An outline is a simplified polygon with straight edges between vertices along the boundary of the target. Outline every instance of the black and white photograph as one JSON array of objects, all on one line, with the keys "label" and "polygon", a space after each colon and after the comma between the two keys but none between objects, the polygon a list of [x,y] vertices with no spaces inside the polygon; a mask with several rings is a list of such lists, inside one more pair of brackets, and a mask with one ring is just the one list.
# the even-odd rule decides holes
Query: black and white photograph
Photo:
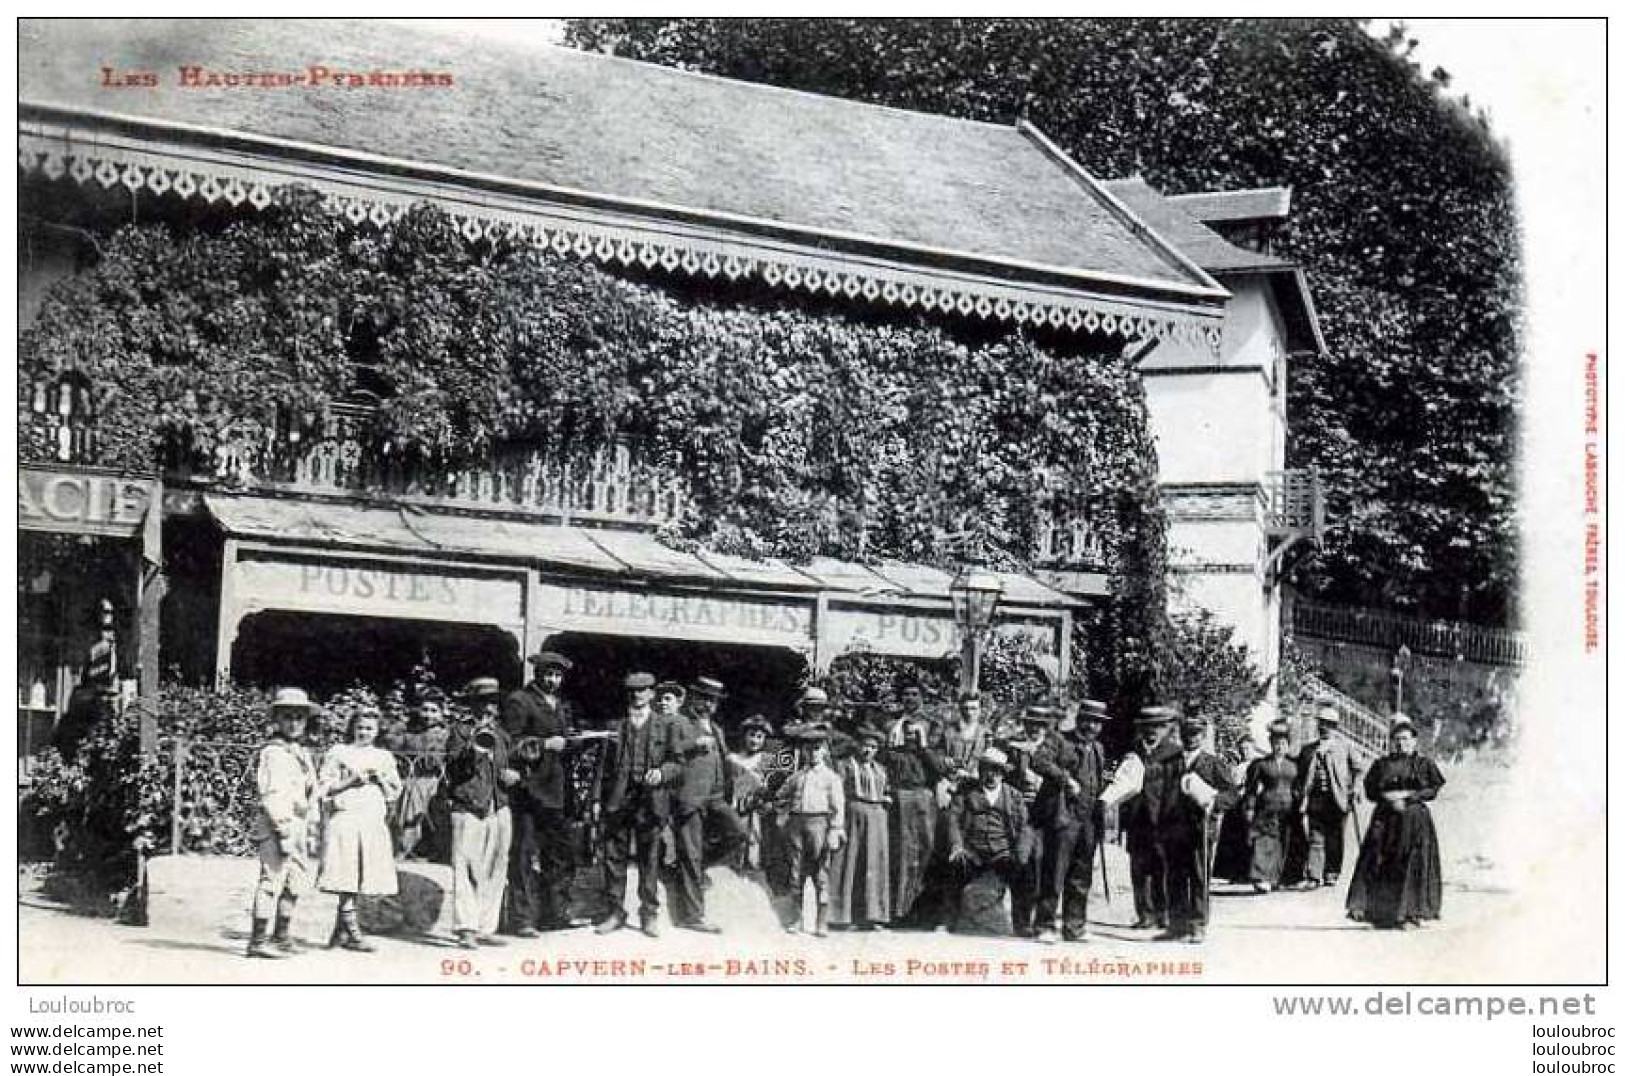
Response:
[{"label": "black and white photograph", "polygon": [[[528,20],[20,18],[17,30],[17,974],[19,986],[299,985],[1090,986],[1605,984],[1603,79],[1561,74],[1605,58],[1606,24],[1330,18],[576,18]],[[1563,152],[1528,153],[1526,100],[1547,134],[1592,133]],[[1554,260],[1569,308],[1532,302]],[[1581,184],[1553,227],[1544,181]],[[1513,53],[1533,41],[1527,66],[1472,65]]]}]

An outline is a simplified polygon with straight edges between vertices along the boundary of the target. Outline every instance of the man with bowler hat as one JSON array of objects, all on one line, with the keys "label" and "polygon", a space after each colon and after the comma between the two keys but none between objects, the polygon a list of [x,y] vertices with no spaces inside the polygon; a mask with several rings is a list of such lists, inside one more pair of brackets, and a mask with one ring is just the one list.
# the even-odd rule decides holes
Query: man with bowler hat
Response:
[{"label": "man with bowler hat", "polygon": [[655,712],[656,678],[647,672],[633,671],[625,677],[626,707],[617,725],[604,768],[605,790],[603,801],[605,899],[610,911],[596,926],[598,934],[614,933],[626,924],[625,902],[629,862],[638,865],[639,929],[648,937],[658,937],[659,891],[662,833],[669,821],[669,787],[678,783],[683,768],[670,749],[674,718]]},{"label": "man with bowler hat", "polygon": [[1157,824],[1167,873],[1169,923],[1160,940],[1182,939],[1193,944],[1203,942],[1209,917],[1209,878],[1212,842],[1221,813],[1235,800],[1237,789],[1230,767],[1206,747],[1209,728],[1204,718],[1187,716],[1180,723],[1181,752],[1165,765],[1165,799]]},{"label": "man with bowler hat", "polygon": [[1305,883],[1311,887],[1336,884],[1344,861],[1344,837],[1347,815],[1353,809],[1355,790],[1362,788],[1361,770],[1345,738],[1337,735],[1341,717],[1335,708],[1329,705],[1318,708],[1317,717],[1318,739],[1301,750],[1297,761],[1298,786],[1296,792],[1297,809],[1307,832],[1308,848],[1304,871]]},{"label": "man with bowler hat", "polygon": [[575,730],[575,716],[572,706],[560,693],[564,677],[573,664],[559,653],[544,650],[530,657],[534,679],[502,700],[501,717],[502,726],[512,739],[521,779],[512,796],[514,835],[510,863],[508,901],[510,931],[521,937],[536,937],[539,931],[585,925],[569,916],[569,899],[574,866],[570,821],[571,792],[565,757],[568,736]]},{"label": "man with bowler hat", "polygon": [[445,793],[450,815],[453,928],[460,947],[473,948],[480,944],[495,945],[507,877],[513,826],[509,794],[521,777],[510,761],[512,743],[496,717],[502,690],[496,677],[482,677],[471,680],[460,697],[470,711],[456,722],[446,743]]},{"label": "man with bowler hat", "polygon": [[1104,703],[1084,699],[1077,708],[1074,728],[1068,733],[1051,733],[1033,754],[1032,768],[1044,777],[1032,810],[1042,837],[1042,866],[1035,918],[1040,942],[1053,943],[1059,940],[1080,941],[1087,937],[1087,903],[1093,875],[1093,861],[1099,837],[1099,796],[1104,784],[1104,755],[1098,736],[1107,714]]},{"label": "man with bowler hat", "polygon": [[1135,929],[1165,928],[1168,923],[1167,871],[1157,829],[1168,796],[1169,766],[1180,757],[1180,745],[1168,738],[1168,730],[1176,715],[1172,707],[1149,706],[1142,709],[1134,722],[1136,741],[1131,750],[1143,774],[1138,792],[1124,802],[1120,815],[1120,824],[1126,839],[1136,914]]},{"label": "man with bowler hat", "polygon": [[676,848],[676,884],[673,896],[673,920],[676,926],[704,933],[720,933],[720,928],[706,918],[704,895],[707,835],[716,842],[716,860],[735,863],[747,840],[746,828],[732,807],[732,779],[724,736],[714,717],[726,689],[719,680],[701,676],[688,685],[686,705],[673,724],[668,752],[681,767],[677,786],[672,792],[672,824]]}]

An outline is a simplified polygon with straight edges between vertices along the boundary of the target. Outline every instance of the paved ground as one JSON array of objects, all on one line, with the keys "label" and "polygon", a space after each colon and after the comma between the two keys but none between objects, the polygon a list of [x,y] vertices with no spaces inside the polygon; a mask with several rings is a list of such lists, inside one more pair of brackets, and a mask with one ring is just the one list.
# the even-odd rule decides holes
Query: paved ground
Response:
[{"label": "paved ground", "polygon": [[[834,934],[826,940],[790,936],[773,929],[764,893],[726,871],[713,871],[712,907],[717,921],[742,925],[718,938],[671,930],[656,942],[629,930],[604,938],[583,929],[469,954],[439,937],[377,937],[379,953],[366,955],[315,950],[281,962],[245,961],[241,931],[221,928],[212,913],[154,928],[133,928],[74,915],[25,895],[20,913],[20,978],[23,983],[139,983],[260,982],[264,983],[634,981],[802,982],[844,980],[935,982],[1354,982],[1539,980],[1545,976],[1502,943],[1517,902],[1504,891],[1457,884],[1446,890],[1446,921],[1413,932],[1376,932],[1343,918],[1341,889],[1256,895],[1222,890],[1214,899],[1214,925],[1204,946],[1156,941],[1125,926],[1132,917],[1119,888],[1110,907],[1096,895],[1094,938],[1086,944],[1044,945],[1024,940],[899,932]],[[1113,875],[1126,878],[1126,866],[1114,848]]]}]

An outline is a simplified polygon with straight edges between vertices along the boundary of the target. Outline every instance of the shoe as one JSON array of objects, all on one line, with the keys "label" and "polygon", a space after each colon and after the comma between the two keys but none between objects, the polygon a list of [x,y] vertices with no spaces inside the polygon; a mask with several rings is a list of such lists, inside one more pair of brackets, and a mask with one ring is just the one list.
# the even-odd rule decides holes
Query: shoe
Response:
[{"label": "shoe", "polygon": [[287,955],[277,948],[271,946],[266,937],[266,919],[256,919],[252,921],[250,939],[244,955],[249,958],[264,959],[282,959]]},{"label": "shoe", "polygon": [[518,928],[513,931],[513,936],[523,939],[532,939],[540,937],[540,931],[532,926],[526,925]]},{"label": "shoe", "polygon": [[504,947],[507,943],[503,940],[490,934],[478,933],[475,937],[476,944],[481,946],[492,947]]},{"label": "shoe", "polygon": [[1130,929],[1141,930],[1146,930],[1153,929],[1156,925],[1155,921],[1150,917],[1144,916],[1138,916]]},{"label": "shoe", "polygon": [[943,923],[936,925],[933,929],[933,933],[946,935],[951,932],[949,924]]},{"label": "shoe", "polygon": [[1058,932],[1052,929],[1047,929],[1040,932],[1036,935],[1036,939],[1039,943],[1049,945],[1057,944],[1060,940],[1060,936]]},{"label": "shoe", "polygon": [[722,928],[706,920],[699,920],[691,923],[678,924],[683,929],[699,933],[718,935],[722,933]]},{"label": "shoe", "polygon": [[623,928],[626,924],[627,918],[624,913],[618,912],[612,914],[597,924],[594,928],[595,934],[605,935],[613,933]]},{"label": "shoe", "polygon": [[1090,935],[1087,928],[1074,931],[1065,931],[1062,936],[1064,941],[1074,943],[1085,943],[1089,941]]},{"label": "shoe", "polygon": [[279,915],[276,919],[270,941],[272,946],[280,953],[290,956],[296,955],[302,951],[300,944],[292,938],[290,930],[291,924],[291,916]]},{"label": "shoe", "polygon": [[359,927],[359,915],[355,908],[351,907],[338,912],[333,933],[329,941],[329,948],[342,948],[350,951],[369,953],[376,951],[376,947],[366,940]]},{"label": "shoe", "polygon": [[867,925],[868,930],[875,933],[887,933],[889,929],[885,923],[873,922]]},{"label": "shoe", "polygon": [[818,904],[813,935],[819,938],[827,938],[829,934],[827,904]]},{"label": "shoe", "polygon": [[650,938],[659,938],[661,933],[658,924],[658,920],[653,917],[643,917],[640,921],[640,929],[643,934]]},{"label": "shoe", "polygon": [[1154,940],[1161,941],[1172,941],[1184,939],[1187,935],[1185,931],[1180,929],[1170,927],[1163,930],[1154,937]]},{"label": "shoe", "polygon": [[456,939],[458,947],[471,950],[479,948],[475,932],[471,930],[460,930],[456,932]]},{"label": "shoe", "polygon": [[1272,891],[1273,887],[1270,883],[1262,881],[1252,883],[1252,887],[1257,894],[1267,894]]},{"label": "shoe", "polygon": [[1187,944],[1203,944],[1205,941],[1205,928],[1194,928],[1186,935],[1184,939]]},{"label": "shoe", "polygon": [[799,918],[785,925],[785,932],[793,935],[800,934],[803,929],[801,920]]},{"label": "shoe", "polygon": [[1339,875],[1330,873],[1329,872],[1323,884],[1329,887],[1336,885],[1339,879]]}]

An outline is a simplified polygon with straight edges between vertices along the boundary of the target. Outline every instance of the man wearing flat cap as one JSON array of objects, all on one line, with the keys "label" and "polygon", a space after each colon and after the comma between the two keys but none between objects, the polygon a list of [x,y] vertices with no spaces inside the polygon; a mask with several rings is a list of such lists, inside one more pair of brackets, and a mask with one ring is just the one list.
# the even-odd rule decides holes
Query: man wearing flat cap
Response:
[{"label": "man wearing flat cap", "polygon": [[625,678],[626,707],[618,723],[603,771],[606,777],[603,801],[605,897],[610,912],[596,925],[597,933],[606,934],[624,927],[628,863],[636,862],[638,870],[639,926],[647,936],[657,936],[662,832],[669,822],[669,789],[681,775],[681,765],[670,749],[674,719],[657,713],[653,707],[656,679],[646,672],[634,671]]},{"label": "man wearing flat cap", "polygon": [[510,792],[521,779],[511,760],[512,743],[497,719],[497,707],[501,697],[500,683],[492,676],[471,680],[460,696],[469,713],[455,724],[446,743],[445,793],[450,817],[453,927],[459,945],[465,948],[495,944],[507,879],[512,830]]},{"label": "man wearing flat cap", "polygon": [[1231,768],[1207,747],[1209,727],[1204,718],[1187,716],[1180,723],[1181,753],[1167,765],[1164,777],[1167,795],[1159,820],[1159,834],[1167,875],[1169,923],[1160,940],[1182,939],[1193,944],[1203,942],[1209,917],[1209,877],[1212,843],[1221,814],[1236,801],[1238,791]]},{"label": "man wearing flat cap", "polygon": [[[1168,921],[1167,872],[1158,830],[1165,803],[1171,793],[1168,784],[1170,768],[1180,757],[1179,743],[1167,736],[1176,714],[1167,706],[1148,706],[1141,710],[1134,721],[1135,741],[1131,752],[1142,775],[1139,789],[1123,802],[1120,815],[1120,824],[1125,834],[1136,913],[1135,929],[1166,928]],[[1118,765],[1120,771],[1128,764],[1126,760]]]},{"label": "man wearing flat cap", "polygon": [[716,860],[733,864],[748,840],[744,825],[732,808],[732,781],[725,738],[714,717],[725,692],[723,683],[711,677],[699,677],[688,685],[685,708],[673,723],[669,752],[680,765],[677,787],[672,792],[672,826],[676,849],[676,882],[672,895],[673,922],[680,927],[705,933],[720,933],[720,928],[706,918],[704,890],[707,834],[716,842]]},{"label": "man wearing flat cap", "polygon": [[[1061,715],[1053,706],[1039,704],[1026,706],[1021,715],[1022,737],[1006,741],[1013,767],[1010,782],[1023,798],[1027,813],[1027,825],[1023,835],[1026,869],[1011,881],[1011,901],[1013,932],[1023,938],[1053,932],[1054,904],[1058,904],[1060,880],[1050,878],[1052,865],[1046,858],[1048,829],[1059,816],[1060,798],[1065,790],[1065,765],[1071,761],[1071,746],[1054,731]],[[1047,920],[1038,915],[1041,895],[1050,889],[1054,881],[1055,897]]]},{"label": "man wearing flat cap", "polygon": [[1305,884],[1311,887],[1336,884],[1344,861],[1344,838],[1347,816],[1353,808],[1355,791],[1361,788],[1361,770],[1346,739],[1338,734],[1341,718],[1335,706],[1325,705],[1316,711],[1318,738],[1300,751],[1297,762],[1297,810],[1309,840],[1304,870]]},{"label": "man wearing flat cap", "polygon": [[514,742],[515,756],[522,779],[512,798],[514,832],[508,892],[510,930],[521,937],[534,937],[541,931],[581,925],[569,916],[569,896],[575,861],[571,837],[570,814],[571,798],[565,755],[568,736],[576,729],[573,707],[561,694],[563,679],[572,664],[564,655],[544,650],[528,659],[534,671],[531,681],[502,700],[501,723]]}]

